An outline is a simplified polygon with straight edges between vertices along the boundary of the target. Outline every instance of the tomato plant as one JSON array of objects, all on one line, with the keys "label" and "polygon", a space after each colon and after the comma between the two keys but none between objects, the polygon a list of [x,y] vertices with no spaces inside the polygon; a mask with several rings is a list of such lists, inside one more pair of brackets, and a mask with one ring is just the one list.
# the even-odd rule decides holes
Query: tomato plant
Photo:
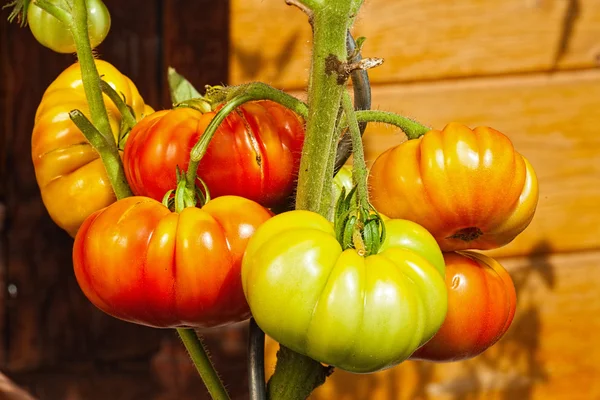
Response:
[{"label": "tomato plant", "polygon": [[73,252],[73,261],[76,278],[83,291],[93,304],[107,313],[124,320],[156,327],[179,327],[183,326],[206,327],[222,325],[247,319],[250,315],[242,289],[240,277],[241,260],[248,240],[258,226],[271,217],[270,212],[254,202],[240,197],[225,196],[209,201],[203,208],[185,207],[181,213],[172,212],[161,203],[146,197],[135,196],[123,199],[91,215],[84,223],[76,236]]},{"label": "tomato plant", "polygon": [[[89,109],[83,87],[79,64],[73,64],[59,75],[46,90],[36,112],[32,137],[32,156],[37,182],[40,188],[43,202],[54,222],[73,236],[86,217],[95,211],[113,203],[116,198],[99,155],[87,141],[81,132],[70,119],[69,112],[74,109],[78,109],[89,116]],[[108,62],[97,60],[95,65],[106,81],[125,97],[127,103],[138,117],[153,111],[149,106],[145,105],[135,85]],[[107,108],[111,127],[116,140],[120,131],[121,116],[115,105],[106,98],[105,103]]]},{"label": "tomato plant", "polygon": [[516,305],[516,294],[513,282],[508,273],[498,262],[487,256],[474,252],[469,251],[457,253],[445,253],[444,258],[446,265],[446,285],[448,289],[448,312],[442,327],[432,339],[414,353],[410,358],[437,361],[455,361],[470,358],[480,354],[499,340],[506,332],[510,326],[514,317]]},{"label": "tomato plant", "polygon": [[[207,185],[213,197],[228,195],[236,195],[248,198],[268,207],[280,204],[291,194],[297,174],[304,135],[303,122],[293,112],[278,104],[270,101],[258,101],[244,104],[228,116],[219,127],[199,165],[198,175]],[[202,113],[193,108],[182,107],[158,112],[141,121],[130,133],[124,152],[124,165],[128,180],[135,194],[161,199],[167,191],[174,188],[176,183],[176,168],[187,169],[190,157],[190,151],[215,115],[213,112]]]},{"label": "tomato plant", "polygon": [[[75,44],[71,33],[67,26],[46,11],[39,7],[33,1],[29,3],[27,14],[27,20],[32,33],[39,43],[59,53],[73,53],[76,51]],[[86,4],[88,17],[88,31],[92,49],[96,47],[105,39],[110,29],[111,23],[110,13],[107,8],[101,0],[86,0]],[[50,3],[59,6],[64,5],[64,1],[58,0],[49,0]]]},{"label": "tomato plant", "polygon": [[513,148],[511,141],[503,134],[491,128],[479,127],[473,130],[461,124],[450,123],[441,131],[433,130],[418,139],[407,141],[382,153],[373,164],[369,178],[373,204],[377,210],[392,218],[404,218],[409,219],[427,228],[435,237],[443,251],[452,251],[466,249],[491,249],[507,244],[526,228],[532,219],[537,205],[538,195],[537,178],[529,162]]},{"label": "tomato plant", "polygon": [[441,252],[432,236],[421,226],[406,220],[385,220],[386,238],[378,253],[363,258],[355,249],[343,250],[334,233],[333,225],[320,215],[313,212],[298,210],[279,214],[262,225],[250,241],[243,260],[242,279],[245,294],[256,322],[270,336],[288,348],[327,364],[355,372],[370,372],[390,367],[400,362],[433,336],[443,321],[446,313],[447,297],[444,281],[444,264]]}]

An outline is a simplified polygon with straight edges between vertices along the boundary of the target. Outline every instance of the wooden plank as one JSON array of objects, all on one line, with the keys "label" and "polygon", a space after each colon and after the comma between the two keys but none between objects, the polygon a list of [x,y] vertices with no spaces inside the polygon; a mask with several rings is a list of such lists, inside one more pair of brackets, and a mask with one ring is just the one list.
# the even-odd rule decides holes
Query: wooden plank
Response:
[{"label": "wooden plank", "polygon": [[[536,170],[540,185],[540,198],[537,213],[528,229],[504,248],[493,251],[491,255],[513,255],[540,252],[570,251],[600,248],[600,137],[597,132],[600,121],[600,71],[587,71],[543,75],[424,84],[376,86],[373,93],[373,108],[401,113],[440,129],[449,121],[458,121],[473,127],[481,125],[492,126],[510,137],[518,151],[528,158]],[[403,140],[397,130],[379,125],[371,125],[364,136],[367,159],[374,160],[379,153]]]},{"label": "wooden plank", "polygon": [[[183,75],[203,94],[205,85],[217,85],[226,84],[228,77],[229,43],[229,0],[197,0],[192,2],[184,0],[164,0],[164,19],[163,23],[164,39],[163,75],[169,65]],[[163,104],[171,105],[167,90],[163,96]]]},{"label": "wooden plank", "polygon": [[[555,399],[584,400],[600,398],[600,382],[597,378],[600,374],[600,348],[596,345],[594,332],[600,329],[600,300],[597,289],[600,284],[600,251],[507,259],[500,260],[512,275],[517,290],[518,306],[514,322],[505,337],[493,347],[474,359],[460,362],[440,364],[409,361],[389,370],[373,374],[359,375],[336,371],[323,386],[314,393],[311,399],[361,400],[414,399],[445,400],[457,399],[484,400],[518,399],[537,400],[551,400]],[[268,340],[266,349],[268,374],[273,368],[277,346]]]},{"label": "wooden plank", "polygon": [[[426,0],[403,2],[392,0],[370,0],[362,7],[353,34],[367,37],[363,55],[382,57],[387,61],[371,73],[372,82],[399,82],[456,77],[464,77],[571,68],[590,68],[598,65],[600,26],[600,3],[596,0],[545,1],[531,0],[511,0],[499,2],[464,0],[449,2]],[[231,28],[231,82],[235,84],[259,79],[284,89],[305,87],[309,64],[311,33],[306,16],[293,7],[287,7],[283,1],[233,0]]]}]

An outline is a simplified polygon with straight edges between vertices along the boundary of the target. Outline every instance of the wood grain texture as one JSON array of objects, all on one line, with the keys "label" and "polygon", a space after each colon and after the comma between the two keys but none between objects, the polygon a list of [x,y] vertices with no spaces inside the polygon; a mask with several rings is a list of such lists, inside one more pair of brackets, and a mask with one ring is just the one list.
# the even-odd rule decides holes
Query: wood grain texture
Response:
[{"label": "wood grain texture", "polygon": [[[600,70],[505,78],[479,79],[441,83],[377,86],[373,92],[373,108],[397,112],[414,118],[438,129],[451,121],[457,121],[472,127],[483,125],[494,127],[507,135],[519,152],[529,159],[536,171],[540,185],[540,198],[536,215],[530,226],[512,243],[501,249],[493,251],[491,255],[511,255],[541,252],[573,251],[600,248],[600,95]],[[379,125],[370,125],[365,136],[366,157],[371,160],[386,149],[401,142],[404,136],[394,129]]]},{"label": "wood grain texture", "polygon": [[[600,284],[600,251],[583,253],[549,255],[504,259],[500,260],[511,274],[517,290],[518,306],[514,322],[506,335],[494,346],[476,358],[461,362],[440,364],[409,361],[389,370],[369,375],[359,375],[336,371],[323,386],[314,393],[311,399],[316,400],[334,399],[339,400],[463,400],[504,400],[508,399],[529,400],[548,399],[567,400],[587,400],[600,398],[600,382],[597,378],[600,373],[597,361],[600,357],[600,349],[595,344],[595,333],[600,327],[600,302],[597,289]],[[269,340],[267,344],[267,373],[272,371],[277,344]]]},{"label": "wood grain texture", "polygon": [[[382,57],[386,60],[384,65],[373,70],[371,75],[373,82],[399,82],[456,77],[463,77],[561,69],[597,67],[600,50],[600,2],[596,0],[513,0],[498,2],[467,0],[444,2],[429,0],[410,1],[368,0],[363,7],[353,30],[354,35],[367,37],[362,55]],[[254,80],[261,80],[284,89],[305,88],[309,63],[311,32],[305,15],[297,9],[285,5],[283,1],[233,0],[231,6],[231,83],[241,83]]]},{"label": "wood grain texture", "polygon": [[[183,0],[162,0],[164,17],[163,28],[165,37],[162,74],[166,74],[166,68],[170,66],[175,68],[179,73],[183,75],[203,94],[205,85],[221,85],[228,82],[229,38],[227,34],[229,28],[229,0],[197,0],[193,1]],[[170,100],[166,92],[163,96],[163,102],[170,105]]]}]

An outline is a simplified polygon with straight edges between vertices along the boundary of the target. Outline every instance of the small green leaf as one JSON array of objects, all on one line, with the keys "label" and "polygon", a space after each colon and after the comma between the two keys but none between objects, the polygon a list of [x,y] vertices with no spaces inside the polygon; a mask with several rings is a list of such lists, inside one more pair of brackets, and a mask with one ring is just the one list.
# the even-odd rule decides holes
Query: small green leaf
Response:
[{"label": "small green leaf", "polygon": [[172,102],[176,104],[190,99],[203,97],[201,95],[190,82],[181,75],[173,68],[169,66],[168,71],[168,80]]}]

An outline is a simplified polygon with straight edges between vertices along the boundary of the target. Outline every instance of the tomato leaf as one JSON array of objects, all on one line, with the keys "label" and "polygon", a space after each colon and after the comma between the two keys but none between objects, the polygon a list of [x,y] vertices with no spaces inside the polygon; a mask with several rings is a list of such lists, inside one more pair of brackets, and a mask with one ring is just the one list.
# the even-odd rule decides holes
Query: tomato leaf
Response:
[{"label": "tomato leaf", "polygon": [[168,70],[168,81],[170,90],[171,100],[175,104],[191,99],[196,98],[201,98],[201,95],[191,83],[180,74],[176,72],[175,68],[169,67]]}]

